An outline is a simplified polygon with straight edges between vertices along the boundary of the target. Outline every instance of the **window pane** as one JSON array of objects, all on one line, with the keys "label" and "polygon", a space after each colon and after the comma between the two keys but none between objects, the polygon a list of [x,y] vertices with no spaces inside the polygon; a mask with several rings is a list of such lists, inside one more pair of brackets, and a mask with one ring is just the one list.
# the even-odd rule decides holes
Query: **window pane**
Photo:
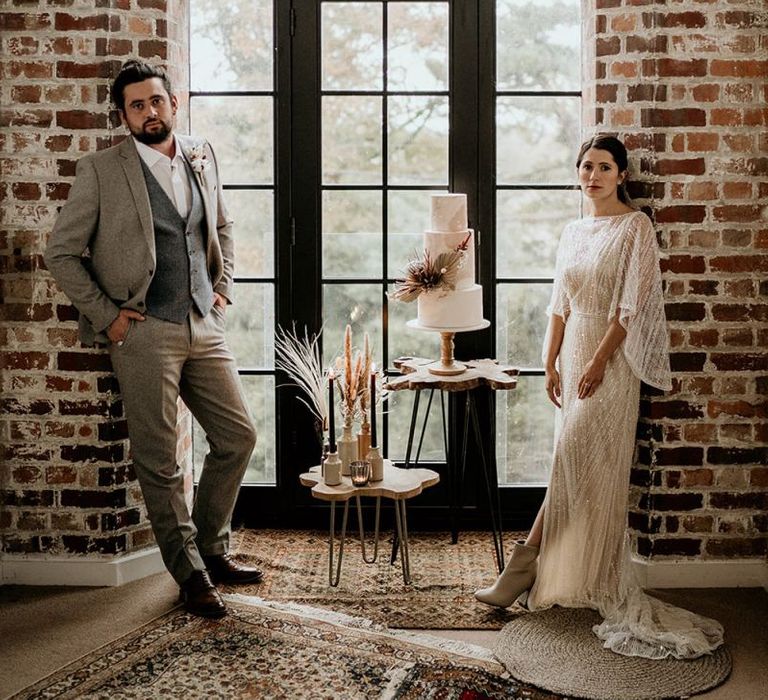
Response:
[{"label": "window pane", "polygon": [[500,362],[505,362],[519,368],[538,368],[542,366],[541,352],[548,320],[546,309],[550,299],[552,284],[498,284],[497,289],[497,357]]},{"label": "window pane", "polygon": [[273,84],[273,0],[233,0],[223,3],[218,0],[192,0],[190,8],[190,70],[191,90],[197,91],[272,90]]},{"label": "window pane", "polygon": [[447,2],[405,2],[388,4],[388,60],[387,89],[391,91],[440,91],[448,89],[448,35],[449,8]]},{"label": "window pane", "polygon": [[[273,376],[242,376],[241,379],[246,399],[257,433],[257,441],[242,483],[275,483],[275,380]],[[193,419],[193,449],[195,482],[199,481],[208,447],[204,432],[197,421]]]},{"label": "window pane", "polygon": [[497,0],[497,90],[580,90],[580,21],[578,0]]},{"label": "window pane", "polygon": [[234,292],[235,296],[234,303],[226,309],[226,338],[237,362],[239,368],[274,368],[274,288],[273,284],[236,283]]},{"label": "window pane", "polygon": [[443,185],[448,183],[448,98],[436,96],[425,97],[417,96],[389,97],[388,103],[389,139],[388,157],[389,179],[392,184],[420,184]]},{"label": "window pane", "polygon": [[440,334],[436,332],[421,331],[407,327],[406,322],[417,317],[417,302],[407,303],[391,299],[391,294],[394,290],[394,285],[390,285],[388,290],[390,295],[388,306],[389,332],[388,338],[389,344],[389,351],[388,355],[390,364],[396,359],[403,356],[431,358],[437,360],[440,356]]},{"label": "window pane", "polygon": [[352,326],[354,348],[362,350],[364,339],[364,333],[368,332],[377,365],[381,366],[382,350],[382,295],[381,286],[376,284],[326,284],[323,288],[323,360],[326,365],[342,354],[343,337],[347,323]]},{"label": "window pane", "polygon": [[[398,461],[404,461],[407,449],[407,443],[415,392],[407,390],[388,393],[388,417],[389,423],[388,446],[388,458]],[[432,403],[419,461],[445,461],[444,444],[441,423],[440,392],[436,391]],[[414,434],[411,460],[415,460],[424,417],[429,399],[429,392],[422,390],[419,406],[419,416]],[[446,420],[448,413],[448,405],[446,396]]]},{"label": "window pane", "polygon": [[572,184],[576,182],[575,162],[579,146],[580,130],[580,98],[558,97],[498,97],[497,103],[497,181],[501,184]]},{"label": "window pane", "polygon": [[378,191],[351,191],[325,190],[323,194],[323,277],[381,277],[382,273],[382,194]]},{"label": "window pane", "polygon": [[538,276],[553,277],[558,242],[563,228],[567,222],[579,216],[580,193],[576,191],[497,191],[497,216],[496,223],[497,239],[496,256],[498,277],[533,277]]},{"label": "window pane", "polygon": [[424,191],[401,191],[391,190],[388,194],[388,232],[387,236],[388,256],[388,275],[392,278],[402,277],[407,263],[423,251],[423,233],[430,226],[431,196],[445,191],[432,190]]},{"label": "window pane", "polygon": [[383,86],[383,31],[382,6],[380,2],[351,3],[345,2],[325,2],[322,6],[322,86],[324,90],[381,90]]},{"label": "window pane", "polygon": [[342,96],[329,96],[322,99],[322,144],[323,184],[347,183],[352,184],[380,184],[382,177],[382,148],[381,97]]},{"label": "window pane", "polygon": [[192,133],[212,138],[222,181],[226,184],[273,184],[273,97],[261,97],[223,96],[219,97],[192,97],[190,109]]},{"label": "window pane", "polygon": [[233,230],[236,248],[235,267],[237,276],[272,277],[274,268],[274,193],[270,190],[228,190],[223,194],[229,211],[234,221]]},{"label": "window pane", "polygon": [[541,376],[523,376],[518,378],[517,387],[513,390],[496,392],[496,444],[499,484],[546,484],[549,479],[553,451],[556,409],[547,396],[545,389],[545,378]]}]

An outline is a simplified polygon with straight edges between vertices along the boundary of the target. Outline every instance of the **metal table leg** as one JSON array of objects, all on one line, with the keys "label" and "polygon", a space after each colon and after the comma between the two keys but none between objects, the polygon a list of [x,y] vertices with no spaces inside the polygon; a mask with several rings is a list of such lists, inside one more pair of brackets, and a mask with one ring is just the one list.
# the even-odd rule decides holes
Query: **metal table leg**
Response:
[{"label": "metal table leg", "polygon": [[374,549],[372,558],[368,559],[366,553],[366,546],[364,537],[364,533],[362,513],[360,496],[356,496],[357,513],[363,561],[368,564],[375,563],[377,558],[378,552],[380,517],[380,507],[381,497],[377,495],[376,500],[375,522],[374,529]]},{"label": "metal table leg", "polygon": [[331,501],[329,540],[329,582],[330,586],[334,587],[338,586],[343,556],[349,505],[349,499],[344,502],[344,508],[341,533],[335,577],[333,572],[334,566],[335,532],[335,517],[336,501]]},{"label": "metal table leg", "polygon": [[405,499],[394,499],[397,531],[401,545],[400,549],[401,553],[401,562],[404,584],[411,585],[410,561],[409,556],[409,545]]},{"label": "metal table leg", "polygon": [[489,470],[495,467],[495,457],[486,461],[476,404],[468,392],[468,411],[471,415],[475,439],[477,443],[481,460],[481,465],[487,494],[492,526],[495,556],[499,573],[503,572],[504,564],[503,537],[500,508],[498,508],[498,499],[493,496],[491,488],[491,474]]}]

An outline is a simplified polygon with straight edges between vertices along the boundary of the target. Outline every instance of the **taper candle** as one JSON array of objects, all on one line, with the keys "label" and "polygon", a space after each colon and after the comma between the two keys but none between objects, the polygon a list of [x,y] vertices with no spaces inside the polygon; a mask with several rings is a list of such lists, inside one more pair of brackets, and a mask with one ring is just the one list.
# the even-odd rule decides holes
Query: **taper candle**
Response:
[{"label": "taper candle", "polygon": [[370,397],[369,405],[371,429],[371,447],[378,447],[377,439],[376,416],[376,364],[372,362],[370,382]]},{"label": "taper candle", "polygon": [[335,418],[334,389],[334,373],[331,368],[328,375],[329,397],[328,413],[329,415],[329,448],[331,453],[335,453],[337,450],[335,434]]}]

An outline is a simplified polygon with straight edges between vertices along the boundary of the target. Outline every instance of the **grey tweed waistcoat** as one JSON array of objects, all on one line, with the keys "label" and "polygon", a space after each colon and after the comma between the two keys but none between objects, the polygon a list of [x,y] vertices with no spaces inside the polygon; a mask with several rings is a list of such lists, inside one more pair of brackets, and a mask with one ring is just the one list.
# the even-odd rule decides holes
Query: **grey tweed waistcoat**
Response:
[{"label": "grey tweed waistcoat", "polygon": [[156,253],[156,270],[146,296],[146,307],[148,315],[175,323],[184,323],[193,303],[202,316],[208,313],[213,303],[213,291],[206,259],[206,242],[204,232],[205,214],[201,196],[194,174],[188,164],[184,161],[190,183],[192,201],[188,217],[185,221],[145,163],[140,159],[146,182],[153,219]]}]

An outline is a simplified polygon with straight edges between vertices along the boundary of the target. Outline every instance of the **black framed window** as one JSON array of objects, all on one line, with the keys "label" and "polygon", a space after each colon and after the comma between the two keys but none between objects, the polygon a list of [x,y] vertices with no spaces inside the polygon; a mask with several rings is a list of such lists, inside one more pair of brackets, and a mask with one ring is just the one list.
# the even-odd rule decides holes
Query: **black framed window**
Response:
[{"label": "black framed window", "polygon": [[[217,156],[227,205],[236,223],[235,303],[227,309],[227,339],[236,359],[249,406],[256,423],[258,441],[243,482],[273,485],[276,481],[276,421],[274,351],[276,308],[275,184],[276,178],[276,110],[275,20],[272,0],[256,0],[222,3],[212,0],[193,0],[190,4],[190,132],[211,140]],[[196,475],[200,470],[205,449],[203,431],[195,421],[193,435]]]},{"label": "black framed window", "polygon": [[[312,503],[294,477],[319,455],[310,418],[273,368],[275,323],[323,332],[323,359],[327,364],[340,352],[343,329],[350,322],[358,347],[367,331],[375,348],[377,364],[393,372],[392,360],[402,355],[438,356],[439,337],[406,328],[406,322],[417,314],[414,306],[390,302],[389,293],[409,258],[421,248],[432,193],[454,191],[468,194],[470,226],[478,232],[478,280],[484,287],[484,314],[493,324],[488,331],[457,335],[457,356],[493,356],[523,368],[517,390],[496,396],[496,451],[500,486],[536,486],[545,483],[551,454],[555,415],[545,396],[540,355],[558,237],[564,223],[579,214],[573,160],[580,136],[580,2],[573,0],[239,0],[224,4],[211,0],[191,0],[190,109],[192,132],[211,138],[221,163],[226,197],[237,223],[236,305],[229,319],[230,337],[259,430],[259,444],[245,483],[280,496],[259,501],[276,512]],[[413,398],[409,391],[395,394],[386,416],[379,417],[386,455],[402,459]],[[431,420],[421,458],[444,461],[439,420]],[[532,510],[540,492],[534,488],[529,505],[513,504],[513,489],[504,489],[502,506]]]}]

